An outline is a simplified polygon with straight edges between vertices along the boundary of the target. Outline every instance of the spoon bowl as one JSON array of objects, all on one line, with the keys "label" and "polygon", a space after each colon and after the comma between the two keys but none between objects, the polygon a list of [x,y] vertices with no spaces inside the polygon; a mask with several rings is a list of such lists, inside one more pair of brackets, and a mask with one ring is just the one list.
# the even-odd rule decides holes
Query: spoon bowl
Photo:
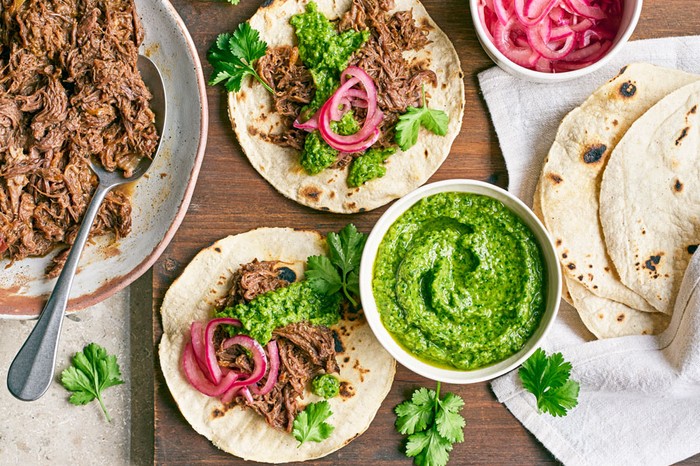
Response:
[{"label": "spoon bowl", "polygon": [[120,170],[108,171],[99,164],[90,160],[90,166],[97,176],[99,181],[63,268],[34,328],[13,361],[8,371],[7,384],[10,394],[23,401],[35,401],[45,393],[53,378],[57,350],[60,333],[73,281],[82,251],[88,238],[91,226],[107,193],[117,186],[136,181],[146,173],[159,151],[166,119],[166,104],[164,84],[159,71],[153,62],[145,56],[139,55],[137,65],[143,80],[153,95],[150,103],[155,115],[154,123],[160,137],[152,158],[142,157],[130,176],[126,178]]}]

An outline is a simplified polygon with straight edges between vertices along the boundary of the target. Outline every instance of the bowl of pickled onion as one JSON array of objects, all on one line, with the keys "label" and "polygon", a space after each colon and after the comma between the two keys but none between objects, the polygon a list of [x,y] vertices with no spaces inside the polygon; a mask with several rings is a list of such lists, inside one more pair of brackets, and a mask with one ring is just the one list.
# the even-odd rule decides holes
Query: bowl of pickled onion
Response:
[{"label": "bowl of pickled onion", "polygon": [[573,79],[599,69],[619,51],[633,33],[641,13],[642,0],[470,0],[471,15],[478,38],[485,51],[497,65],[510,74],[535,82],[555,82]]}]

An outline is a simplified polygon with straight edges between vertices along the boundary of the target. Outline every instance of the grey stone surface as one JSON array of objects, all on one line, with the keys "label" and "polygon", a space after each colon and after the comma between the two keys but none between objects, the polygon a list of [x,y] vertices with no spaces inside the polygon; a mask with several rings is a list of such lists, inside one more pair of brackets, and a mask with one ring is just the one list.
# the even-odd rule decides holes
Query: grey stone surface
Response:
[{"label": "grey stone surface", "polygon": [[[7,371],[15,355],[34,325],[34,321],[0,320],[0,464],[54,465],[113,464],[126,464],[130,463],[131,441],[130,432],[132,400],[130,395],[131,383],[130,293],[128,288],[95,306],[71,315],[65,320],[57,360],[55,381],[44,396],[35,402],[20,402],[10,394],[6,386]],[[125,384],[107,389],[103,400],[113,420],[109,424],[96,401],[84,406],[74,406],[68,402],[69,393],[61,386],[59,379],[61,371],[69,366],[71,357],[90,342],[98,343],[117,356]],[[151,346],[148,339],[143,346]]]}]

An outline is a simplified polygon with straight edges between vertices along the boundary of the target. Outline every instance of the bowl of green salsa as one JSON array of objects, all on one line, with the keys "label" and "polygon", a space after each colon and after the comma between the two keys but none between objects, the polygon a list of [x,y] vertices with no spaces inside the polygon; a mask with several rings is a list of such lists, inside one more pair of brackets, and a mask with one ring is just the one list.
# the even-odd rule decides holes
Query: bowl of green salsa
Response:
[{"label": "bowl of green salsa", "polygon": [[390,354],[407,368],[425,377],[451,383],[472,383],[494,378],[518,366],[534,351],[555,319],[561,295],[561,276],[553,244],[544,227],[530,209],[513,195],[493,185],[473,180],[448,180],[424,186],[398,200],[379,220],[369,236],[363,253],[360,271],[360,291],[366,318],[378,339]]}]

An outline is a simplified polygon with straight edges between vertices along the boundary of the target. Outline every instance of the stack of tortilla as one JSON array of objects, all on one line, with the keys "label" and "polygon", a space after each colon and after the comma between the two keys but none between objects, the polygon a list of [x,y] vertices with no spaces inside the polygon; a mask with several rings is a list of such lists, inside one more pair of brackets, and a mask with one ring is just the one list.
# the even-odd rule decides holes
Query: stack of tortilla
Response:
[{"label": "stack of tortilla", "polygon": [[668,326],[676,295],[688,263],[700,240],[700,128],[698,124],[700,100],[700,76],[646,64],[632,64],[622,69],[619,74],[597,90],[581,105],[564,118],[545,162],[535,195],[534,208],[551,234],[556,247],[563,273],[566,299],[577,309],[583,322],[597,338],[639,334],[658,334]]}]

